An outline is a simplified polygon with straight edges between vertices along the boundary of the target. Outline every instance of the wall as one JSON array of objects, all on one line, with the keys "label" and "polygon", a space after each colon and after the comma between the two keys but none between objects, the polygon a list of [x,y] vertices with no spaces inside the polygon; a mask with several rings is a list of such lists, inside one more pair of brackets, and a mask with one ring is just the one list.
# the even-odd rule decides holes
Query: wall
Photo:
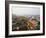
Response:
[{"label": "wall", "polygon": [[[0,0],[0,38],[5,38],[5,0]],[[18,38],[46,38],[46,33],[45,36],[34,36],[22,37],[15,37]],[[45,0],[25,0],[26,1],[38,2],[45,2]],[[25,1],[23,0],[21,0],[23,1]],[[45,21],[46,21],[46,20],[45,19]],[[46,26],[45,25],[45,27],[46,27]]]}]

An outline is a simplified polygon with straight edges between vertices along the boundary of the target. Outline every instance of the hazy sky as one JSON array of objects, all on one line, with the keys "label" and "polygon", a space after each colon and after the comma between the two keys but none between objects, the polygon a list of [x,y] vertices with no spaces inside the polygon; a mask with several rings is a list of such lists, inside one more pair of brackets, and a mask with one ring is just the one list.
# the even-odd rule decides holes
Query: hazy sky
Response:
[{"label": "hazy sky", "polygon": [[27,8],[23,7],[17,7],[13,6],[12,9],[12,14],[20,16],[27,15],[40,15],[40,8],[38,7],[25,7]]}]

